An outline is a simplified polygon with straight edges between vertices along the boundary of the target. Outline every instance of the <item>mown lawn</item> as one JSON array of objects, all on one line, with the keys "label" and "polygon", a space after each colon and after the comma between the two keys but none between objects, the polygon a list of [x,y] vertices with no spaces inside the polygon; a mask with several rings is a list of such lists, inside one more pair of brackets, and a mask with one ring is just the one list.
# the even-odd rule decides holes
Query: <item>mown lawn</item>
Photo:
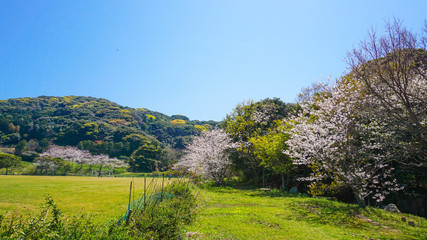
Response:
[{"label": "mown lawn", "polygon": [[[92,214],[95,221],[102,221],[112,219],[116,219],[125,214],[128,205],[130,182],[134,180],[134,188],[135,198],[142,195],[144,184],[144,178],[108,178],[64,176],[0,176],[0,212],[15,212],[22,215],[35,214],[39,212],[42,205],[45,201],[46,196],[51,196],[66,216],[73,216],[80,212]],[[147,178],[146,182],[147,188],[152,188],[153,185],[161,185],[163,178]],[[170,181],[165,177],[165,185]]]},{"label": "mown lawn", "polygon": [[[357,206],[324,199],[306,197],[294,195],[285,195],[278,192],[264,192],[257,190],[226,187],[203,187],[200,192],[203,202],[197,221],[185,230],[195,232],[194,238],[201,239],[427,239],[427,219],[405,214],[393,214],[374,208],[359,209]],[[101,222],[121,217],[125,213],[129,196],[129,184],[132,178],[65,177],[37,176],[0,176],[0,213],[9,212],[17,212],[24,215],[29,214],[37,214],[47,195],[51,195],[65,216],[74,216],[81,211],[92,214],[97,222]],[[135,196],[142,196],[144,178],[134,178],[136,187]],[[153,179],[153,185],[160,184],[162,179]],[[408,225],[408,221],[414,221],[415,227]],[[147,183],[151,182],[151,178],[147,178]],[[406,218],[406,222],[402,222],[402,217]],[[170,182],[166,177],[165,182]]]},{"label": "mown lawn", "polygon": [[[287,196],[278,192],[267,193],[257,190],[210,187],[202,192],[206,206],[195,224],[188,229],[188,231],[196,232],[199,239],[427,239],[427,219],[405,214],[393,214],[374,208],[359,209],[356,205],[346,204],[330,200],[291,195]],[[415,221],[415,227],[409,226],[407,221]],[[406,217],[406,222],[402,222],[402,217]]]}]

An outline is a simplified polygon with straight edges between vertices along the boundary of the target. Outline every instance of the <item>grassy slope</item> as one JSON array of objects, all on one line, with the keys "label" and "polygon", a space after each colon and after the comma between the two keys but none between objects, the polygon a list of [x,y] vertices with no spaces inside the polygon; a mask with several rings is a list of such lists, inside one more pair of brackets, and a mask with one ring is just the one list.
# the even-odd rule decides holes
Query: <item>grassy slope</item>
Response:
[{"label": "grassy slope", "polygon": [[[199,237],[203,239],[370,239],[426,239],[427,233],[427,220],[407,214],[393,214],[371,208],[360,210],[357,206],[321,199],[293,196],[285,196],[275,193],[266,193],[254,190],[209,187],[201,191],[206,205],[202,210],[197,222],[188,228],[189,231],[199,232]],[[37,213],[47,194],[53,197],[66,216],[72,216],[82,210],[94,214],[97,221],[102,221],[108,219],[117,219],[125,213],[127,204],[130,178],[61,177],[17,176],[0,176],[0,212],[16,210],[22,214],[31,213]],[[143,187],[143,178],[134,178],[136,185],[136,196],[141,194]],[[407,222],[401,222],[402,217],[415,222],[415,227],[409,226]],[[368,222],[364,217],[376,222]],[[156,179],[158,184],[162,179]]]},{"label": "grassy slope", "polygon": [[[265,193],[261,191],[225,188],[211,188],[202,192],[206,200],[207,206],[202,212],[197,222],[187,230],[197,232],[202,239],[371,239],[427,239],[427,219],[405,214],[392,214],[375,208],[360,209],[356,206],[322,199],[297,196],[285,196],[279,193]],[[409,226],[407,222],[402,222],[402,216],[415,222],[416,227]]]}]

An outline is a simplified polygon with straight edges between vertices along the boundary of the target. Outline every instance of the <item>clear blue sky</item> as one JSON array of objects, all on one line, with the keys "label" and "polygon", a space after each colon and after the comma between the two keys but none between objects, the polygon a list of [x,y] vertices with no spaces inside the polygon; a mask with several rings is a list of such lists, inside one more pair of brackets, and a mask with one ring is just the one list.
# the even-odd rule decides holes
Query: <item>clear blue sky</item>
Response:
[{"label": "clear blue sky", "polygon": [[146,108],[170,115],[182,114],[196,120],[222,120],[239,102],[250,99],[256,100],[277,97],[287,102],[293,102],[300,90],[323,76],[339,77],[346,70],[345,53],[366,37],[367,30],[373,27],[381,30],[387,18],[398,17],[412,30],[419,32],[427,16],[427,1],[368,0],[304,1],[237,0],[151,1],[100,0],[39,1],[0,0],[0,99],[24,97],[79,95],[105,98],[125,106]]}]

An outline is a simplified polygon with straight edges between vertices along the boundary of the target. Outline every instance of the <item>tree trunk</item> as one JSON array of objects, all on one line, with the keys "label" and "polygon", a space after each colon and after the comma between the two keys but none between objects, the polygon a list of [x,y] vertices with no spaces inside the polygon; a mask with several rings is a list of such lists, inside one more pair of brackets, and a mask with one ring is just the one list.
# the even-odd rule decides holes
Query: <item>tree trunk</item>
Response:
[{"label": "tree trunk", "polygon": [[98,178],[101,177],[102,177],[101,170],[102,172],[102,165],[99,169]]},{"label": "tree trunk", "polygon": [[265,189],[265,169],[263,166],[262,171],[262,185]]},{"label": "tree trunk", "polygon": [[283,173],[281,173],[281,178],[282,184],[281,191],[285,191],[285,181]]},{"label": "tree trunk", "polygon": [[360,194],[356,193],[354,193],[355,195],[355,197],[359,206],[359,207],[363,208],[367,207],[366,206],[364,198],[361,197]]}]

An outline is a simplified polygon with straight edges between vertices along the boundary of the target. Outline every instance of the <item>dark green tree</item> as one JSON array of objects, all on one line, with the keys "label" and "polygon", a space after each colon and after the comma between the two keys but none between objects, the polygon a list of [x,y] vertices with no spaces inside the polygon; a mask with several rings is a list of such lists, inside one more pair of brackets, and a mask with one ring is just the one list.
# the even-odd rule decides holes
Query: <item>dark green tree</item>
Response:
[{"label": "dark green tree", "polygon": [[28,150],[28,142],[25,140],[23,140],[19,142],[15,147],[15,155],[21,155],[24,151]]},{"label": "dark green tree", "polygon": [[163,163],[165,153],[159,145],[151,142],[147,140],[131,155],[130,162],[131,168],[133,171],[150,172],[161,170]]},{"label": "dark green tree", "polygon": [[[278,121],[282,120],[290,115],[296,108],[296,104],[287,104],[277,98],[269,99],[268,98],[258,102],[250,101],[238,105],[231,114],[227,115],[222,124],[222,126],[233,139],[236,142],[240,143],[237,153],[232,156],[235,169],[243,174],[243,177],[247,180],[252,180],[257,186],[260,182],[262,176],[263,181],[266,174],[265,166],[255,152],[255,147],[252,140],[269,134],[271,130],[275,128]],[[267,174],[271,173],[271,171],[267,169]]]},{"label": "dark green tree", "polygon": [[39,143],[39,148],[35,150],[38,152],[44,152],[50,145],[50,143],[48,139],[47,138],[43,138]]}]

